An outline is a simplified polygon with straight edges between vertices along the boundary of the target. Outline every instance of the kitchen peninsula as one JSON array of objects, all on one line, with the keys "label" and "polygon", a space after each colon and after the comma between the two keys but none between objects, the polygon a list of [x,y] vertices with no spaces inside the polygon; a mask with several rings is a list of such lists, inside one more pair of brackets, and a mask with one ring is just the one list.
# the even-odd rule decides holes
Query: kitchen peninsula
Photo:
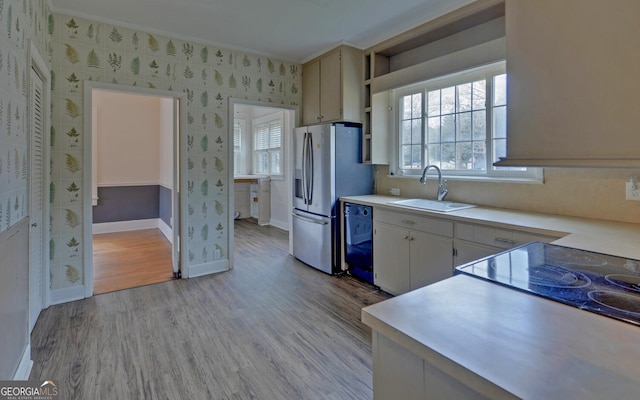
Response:
[{"label": "kitchen peninsula", "polygon": [[[640,386],[640,327],[464,275],[458,275],[362,309],[362,321],[373,329],[374,377],[374,395],[376,399],[404,398],[511,399],[568,399],[637,398]],[[409,212],[461,223],[480,223],[498,228],[510,228],[557,237],[555,244],[640,260],[640,227],[632,224],[478,207],[447,213],[412,210],[387,204],[398,197],[380,196],[354,196],[343,200],[371,205],[378,209]]]}]

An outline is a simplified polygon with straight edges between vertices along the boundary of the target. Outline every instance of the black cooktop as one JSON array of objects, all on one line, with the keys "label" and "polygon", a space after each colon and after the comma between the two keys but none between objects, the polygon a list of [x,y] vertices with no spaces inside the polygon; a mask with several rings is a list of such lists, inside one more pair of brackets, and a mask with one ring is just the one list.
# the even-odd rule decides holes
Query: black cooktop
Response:
[{"label": "black cooktop", "polygon": [[476,277],[592,312],[640,326],[640,261],[539,242],[534,242],[457,267],[456,274],[464,274]]}]

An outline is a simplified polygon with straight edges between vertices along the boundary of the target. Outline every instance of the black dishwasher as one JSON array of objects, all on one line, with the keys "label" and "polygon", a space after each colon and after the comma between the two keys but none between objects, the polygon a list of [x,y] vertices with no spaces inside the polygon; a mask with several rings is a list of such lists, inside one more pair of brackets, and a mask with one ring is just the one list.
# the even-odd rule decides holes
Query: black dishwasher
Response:
[{"label": "black dishwasher", "polygon": [[373,266],[373,255],[372,250],[373,240],[373,230],[372,207],[353,203],[345,203],[344,207],[345,231],[345,261],[348,266],[348,270],[352,275],[372,284],[374,283]]}]

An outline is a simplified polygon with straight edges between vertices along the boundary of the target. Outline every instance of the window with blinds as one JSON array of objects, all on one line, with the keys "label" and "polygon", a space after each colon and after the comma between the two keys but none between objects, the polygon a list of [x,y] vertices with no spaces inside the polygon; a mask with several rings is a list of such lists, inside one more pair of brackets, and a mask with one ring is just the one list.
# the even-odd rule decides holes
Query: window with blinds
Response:
[{"label": "window with blinds", "polygon": [[254,125],[254,173],[258,174],[275,175],[282,175],[282,169],[281,165],[282,155],[282,119],[271,120]]},{"label": "window with blinds", "polygon": [[239,119],[235,119],[234,122],[233,143],[234,155],[234,171],[237,173],[242,170],[240,163],[241,159],[241,141],[243,121]]}]

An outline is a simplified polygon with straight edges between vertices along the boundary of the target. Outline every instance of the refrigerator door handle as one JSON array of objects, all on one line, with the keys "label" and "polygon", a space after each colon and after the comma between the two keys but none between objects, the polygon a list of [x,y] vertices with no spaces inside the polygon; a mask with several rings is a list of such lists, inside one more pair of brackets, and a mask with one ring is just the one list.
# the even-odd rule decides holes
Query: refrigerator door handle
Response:
[{"label": "refrigerator door handle", "polygon": [[321,225],[327,225],[328,223],[329,222],[321,220],[305,217],[295,213],[293,213],[293,216],[304,221]]},{"label": "refrigerator door handle", "polygon": [[313,146],[312,135],[309,131],[307,142],[307,162],[308,166],[307,171],[308,176],[307,177],[307,204],[312,204],[313,196],[314,175],[315,175],[314,167],[313,150]]},{"label": "refrigerator door handle", "polygon": [[307,182],[307,162],[308,154],[307,156],[308,145],[307,147],[308,137],[309,133],[305,131],[303,139],[302,152],[302,193],[304,204],[308,204],[307,195],[308,190],[307,187],[308,183]]}]

